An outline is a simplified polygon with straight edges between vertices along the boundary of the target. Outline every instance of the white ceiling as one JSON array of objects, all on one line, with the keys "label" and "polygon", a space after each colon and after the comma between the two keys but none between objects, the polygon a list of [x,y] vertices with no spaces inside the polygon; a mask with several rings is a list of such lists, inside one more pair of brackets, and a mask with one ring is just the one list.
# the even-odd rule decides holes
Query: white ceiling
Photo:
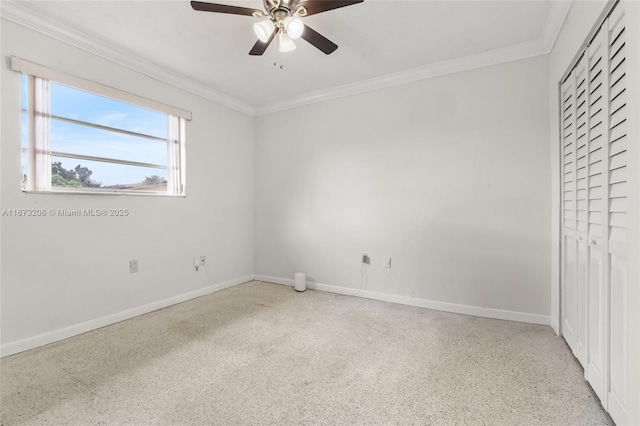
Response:
[{"label": "white ceiling", "polygon": [[[570,1],[527,1],[513,0],[491,1],[367,0],[363,3],[304,18],[305,23],[340,46],[336,52],[327,56],[302,39],[297,40],[297,50],[282,55],[284,69],[274,66],[275,53],[272,45],[263,56],[249,56],[248,52],[256,41],[251,27],[256,18],[242,16],[194,11],[187,0],[154,1],[2,1],[2,17],[64,40],[249,114],[256,115],[330,98],[494,63],[547,53],[551,48],[570,6]],[[262,0],[216,0],[220,3],[262,9]]]}]

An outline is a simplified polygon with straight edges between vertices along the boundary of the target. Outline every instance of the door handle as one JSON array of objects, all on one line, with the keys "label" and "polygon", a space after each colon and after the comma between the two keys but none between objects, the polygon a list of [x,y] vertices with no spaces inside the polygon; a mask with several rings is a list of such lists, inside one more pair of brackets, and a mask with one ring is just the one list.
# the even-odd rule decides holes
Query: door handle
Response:
[{"label": "door handle", "polygon": [[589,243],[590,246],[594,246],[596,245],[596,241],[594,240],[590,240]]}]

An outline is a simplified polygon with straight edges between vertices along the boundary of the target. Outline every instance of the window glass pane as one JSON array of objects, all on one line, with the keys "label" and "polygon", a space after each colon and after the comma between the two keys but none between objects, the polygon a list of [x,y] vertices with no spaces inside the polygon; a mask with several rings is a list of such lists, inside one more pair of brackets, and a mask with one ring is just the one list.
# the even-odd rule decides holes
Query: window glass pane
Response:
[{"label": "window glass pane", "polygon": [[[167,189],[168,170],[177,169],[175,188],[184,188],[180,181],[183,175],[179,164],[170,165],[167,149],[168,123],[176,120],[170,115],[70,87],[54,82],[47,82],[21,75],[21,100],[21,172],[22,188],[26,189],[27,177],[34,191],[69,189],[89,190],[98,192],[127,191],[146,191],[169,195]],[[45,116],[44,123],[50,130],[50,137],[30,141],[28,127],[31,119],[26,111],[30,100],[29,91],[34,90],[37,100],[40,91],[50,87],[50,104],[41,106]],[[42,176],[35,176],[36,170],[30,170],[29,160],[51,160],[52,182],[42,182]],[[172,138],[182,138],[183,133],[172,135]],[[185,141],[179,140],[181,149]]]},{"label": "window glass pane", "polygon": [[126,134],[98,129],[91,127],[52,119],[51,124],[51,151],[123,160],[148,163],[165,166],[167,165],[167,142],[152,139],[137,137]]},{"label": "window glass pane", "polygon": [[78,189],[91,188],[118,190],[167,191],[167,170],[110,163],[52,156],[52,188],[74,188]]},{"label": "window glass pane", "polygon": [[166,139],[167,133],[167,118],[166,114],[97,95],[53,82],[51,82],[51,114],[53,115],[134,132]]},{"label": "window glass pane", "polygon": [[21,117],[21,145],[23,149],[27,149],[27,114],[26,112],[22,112]]}]

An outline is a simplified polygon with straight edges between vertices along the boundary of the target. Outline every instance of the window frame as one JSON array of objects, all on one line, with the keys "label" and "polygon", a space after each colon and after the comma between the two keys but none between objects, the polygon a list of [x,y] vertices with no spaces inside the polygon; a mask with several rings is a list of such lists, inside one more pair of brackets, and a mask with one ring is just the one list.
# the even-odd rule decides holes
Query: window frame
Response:
[{"label": "window frame", "polygon": [[[26,108],[27,120],[27,187],[22,189],[24,192],[41,193],[92,194],[114,194],[152,196],[186,196],[185,155],[186,121],[191,121],[191,112],[107,86],[18,58],[14,56],[11,59],[11,68],[27,76],[27,97]],[[159,112],[167,115],[167,138],[158,137],[80,120],[54,116],[50,114],[49,86],[51,81],[77,90],[123,102],[134,106]],[[88,155],[56,152],[51,150],[50,141],[51,131],[50,122],[51,118],[98,129],[167,142],[167,166],[163,165],[104,157],[96,157]],[[126,165],[136,167],[145,167],[163,169],[167,170],[167,191],[150,191],[130,189],[52,187],[51,178],[52,156]],[[44,108],[45,114],[37,112],[36,108]],[[43,107],[39,104],[48,104]],[[26,152],[22,147],[21,152]]]}]

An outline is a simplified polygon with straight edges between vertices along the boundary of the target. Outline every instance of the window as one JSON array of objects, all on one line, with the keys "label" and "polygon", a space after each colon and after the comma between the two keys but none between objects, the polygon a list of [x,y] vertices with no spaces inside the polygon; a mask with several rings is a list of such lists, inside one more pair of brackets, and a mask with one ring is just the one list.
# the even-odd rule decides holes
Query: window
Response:
[{"label": "window", "polygon": [[124,92],[52,70],[14,57],[12,61],[12,68],[22,73],[22,189],[30,191],[153,194],[183,195],[185,187],[184,164],[185,120],[190,119],[190,113]]}]

